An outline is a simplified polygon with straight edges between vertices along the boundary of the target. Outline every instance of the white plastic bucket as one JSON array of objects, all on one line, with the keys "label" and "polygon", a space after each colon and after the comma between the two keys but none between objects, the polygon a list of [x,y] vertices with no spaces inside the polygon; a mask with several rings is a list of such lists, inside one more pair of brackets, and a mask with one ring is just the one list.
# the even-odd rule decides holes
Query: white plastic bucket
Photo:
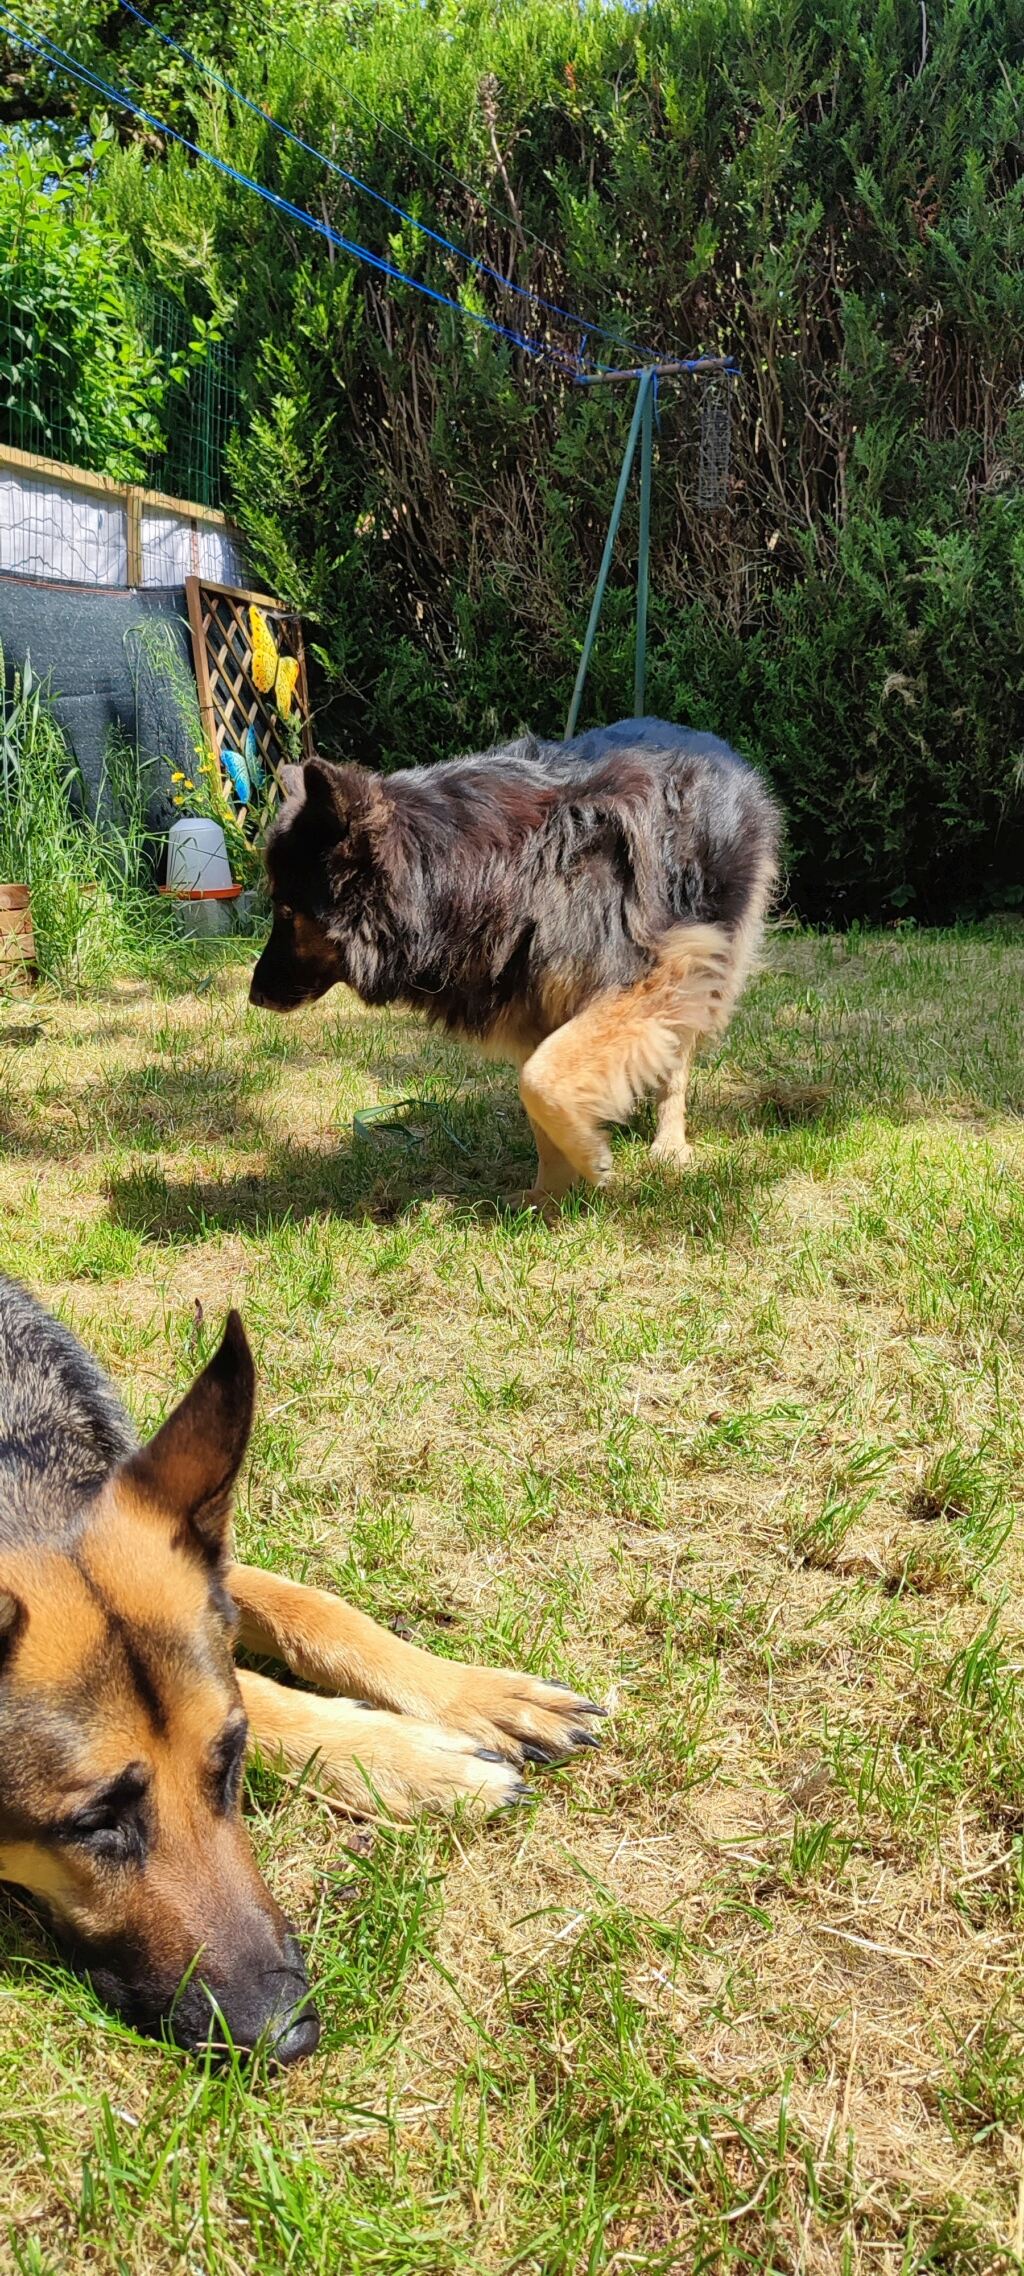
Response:
[{"label": "white plastic bucket", "polygon": [[205,818],[185,818],[173,824],[168,834],[167,889],[179,893],[225,892],[233,886],[223,829],[214,820]]}]

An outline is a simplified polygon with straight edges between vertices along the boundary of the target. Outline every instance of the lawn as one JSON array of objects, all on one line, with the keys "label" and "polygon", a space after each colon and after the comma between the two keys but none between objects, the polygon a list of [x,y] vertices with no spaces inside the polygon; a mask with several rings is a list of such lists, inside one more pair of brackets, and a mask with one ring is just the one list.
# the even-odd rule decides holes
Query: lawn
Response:
[{"label": "lawn", "polygon": [[[0,1006],[3,1259],[76,1326],[149,1426],[185,1384],[236,1300],[258,1355],[262,1405],[236,1526],[243,1556],[335,1589],[433,1648],[567,1676],[613,1710],[601,1753],[534,1778],[537,1803],[494,1822],[360,1827],[301,1782],[250,1777],[253,1837],[272,1888],[303,1928],[326,2025],[317,2058],[284,2077],[213,2071],[127,2033],[68,1977],[27,1904],[0,1895],[0,2266],[34,2276],[479,2271],[569,2276],[601,2271],[1010,2271],[1024,2250],[1024,1641],[1015,1504],[1021,1472],[1024,1251],[1024,933],[773,938],[765,971],[695,1090],[693,1168],[676,1179],[654,1172],[637,1137],[617,1139],[617,1188],[547,1224],[494,1211],[493,1193],[529,1182],[528,1135],[509,1071],[473,1062],[412,1020],[365,1013],[341,992],[289,1023],[244,1008],[245,968],[230,959],[77,997]],[[404,1132],[352,1124],[359,1109],[413,1097]]]}]

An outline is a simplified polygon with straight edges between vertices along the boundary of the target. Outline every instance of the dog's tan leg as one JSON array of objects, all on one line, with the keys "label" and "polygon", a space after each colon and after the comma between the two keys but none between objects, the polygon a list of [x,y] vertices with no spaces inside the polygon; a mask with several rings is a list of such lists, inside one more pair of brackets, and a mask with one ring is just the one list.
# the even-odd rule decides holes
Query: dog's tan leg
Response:
[{"label": "dog's tan leg", "polygon": [[238,1679],[254,1745],[270,1767],[299,1774],[309,1766],[311,1779],[360,1814],[373,1814],[379,1805],[389,1816],[407,1818],[424,1809],[449,1810],[462,1801],[490,1811],[527,1797],[516,1766],[496,1749],[486,1749],[469,1736],[434,1723],[362,1707],[356,1703],[287,1689],[258,1674],[240,1670]]},{"label": "dog's tan leg", "polygon": [[585,1719],[602,1711],[566,1688],[532,1676],[439,1658],[390,1633],[334,1596],[254,1568],[232,1566],[226,1584],[241,1614],[239,1641],[249,1651],[283,1660],[298,1676],[326,1691],[344,1693],[459,1734],[514,1761],[557,1759],[594,1740]]},{"label": "dog's tan leg", "polygon": [[[662,1079],[675,1057],[675,1040],[652,1010],[647,988],[606,994],[545,1040],[526,1063],[519,1078],[522,1099],[538,1140],[539,1156],[554,1156],[567,1167],[570,1182],[581,1177],[598,1186],[607,1183],[612,1167],[611,1149],[604,1125],[627,1120],[642,1092]],[[554,1199],[559,1188],[548,1188]]]},{"label": "dog's tan leg", "polygon": [[687,1033],[681,1037],[676,1065],[664,1084],[658,1111],[657,1133],[651,1148],[651,1159],[683,1168],[692,1159],[692,1150],[687,1137],[687,1096],[693,1057],[700,1041],[697,1033]]},{"label": "dog's tan leg", "polygon": [[527,1114],[577,1174],[600,1186],[610,1177],[612,1159],[604,1125],[627,1121],[641,1095],[662,1089],[676,1071],[684,1043],[692,1049],[693,1034],[720,1030],[727,1018],[732,941],[721,927],[694,924],[677,927],[664,939],[650,971],[633,988],[608,991],[538,1045],[520,1072],[520,1091]]},{"label": "dog's tan leg", "polygon": [[515,1197],[516,1203],[524,1208],[542,1209],[548,1205],[556,1203],[566,1196],[577,1181],[577,1176],[571,1165],[552,1143],[540,1125],[531,1123],[537,1150],[537,1168],[533,1186]]}]

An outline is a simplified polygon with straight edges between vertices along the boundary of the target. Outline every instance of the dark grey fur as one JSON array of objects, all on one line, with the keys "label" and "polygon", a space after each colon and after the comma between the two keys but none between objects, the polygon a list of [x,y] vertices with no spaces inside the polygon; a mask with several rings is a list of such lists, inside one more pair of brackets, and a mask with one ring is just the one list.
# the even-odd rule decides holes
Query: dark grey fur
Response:
[{"label": "dark grey fur", "polygon": [[[760,777],[720,739],[653,718],[591,731],[562,745],[525,740],[488,753],[382,777],[356,767],[308,766],[267,842],[268,873],[275,907],[274,931],[254,974],[251,1000],[283,1011],[343,980],[372,1005],[403,1001],[460,1032],[482,1037],[513,1014],[526,1032],[546,1033],[549,981],[557,974],[562,1018],[605,989],[631,986],[652,969],[663,937],[681,922],[716,923],[735,933],[754,913],[776,855],[780,818]],[[298,940],[292,920],[296,914],[317,931]]]},{"label": "dark grey fur", "polygon": [[131,1423],[103,1372],[70,1331],[58,1322],[19,1284],[0,1273],[0,1547],[24,1546],[33,1539],[65,1549],[82,1532],[91,1499],[115,1467],[135,1450],[137,1442]]}]

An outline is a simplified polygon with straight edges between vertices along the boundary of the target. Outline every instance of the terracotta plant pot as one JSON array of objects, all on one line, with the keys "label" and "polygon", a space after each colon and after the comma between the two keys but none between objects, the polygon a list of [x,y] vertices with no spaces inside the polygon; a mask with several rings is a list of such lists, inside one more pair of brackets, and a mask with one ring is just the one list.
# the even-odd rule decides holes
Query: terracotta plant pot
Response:
[{"label": "terracotta plant pot", "polygon": [[26,885],[0,885],[0,994],[26,993],[38,976],[35,960],[35,944],[31,917],[30,892]]}]

